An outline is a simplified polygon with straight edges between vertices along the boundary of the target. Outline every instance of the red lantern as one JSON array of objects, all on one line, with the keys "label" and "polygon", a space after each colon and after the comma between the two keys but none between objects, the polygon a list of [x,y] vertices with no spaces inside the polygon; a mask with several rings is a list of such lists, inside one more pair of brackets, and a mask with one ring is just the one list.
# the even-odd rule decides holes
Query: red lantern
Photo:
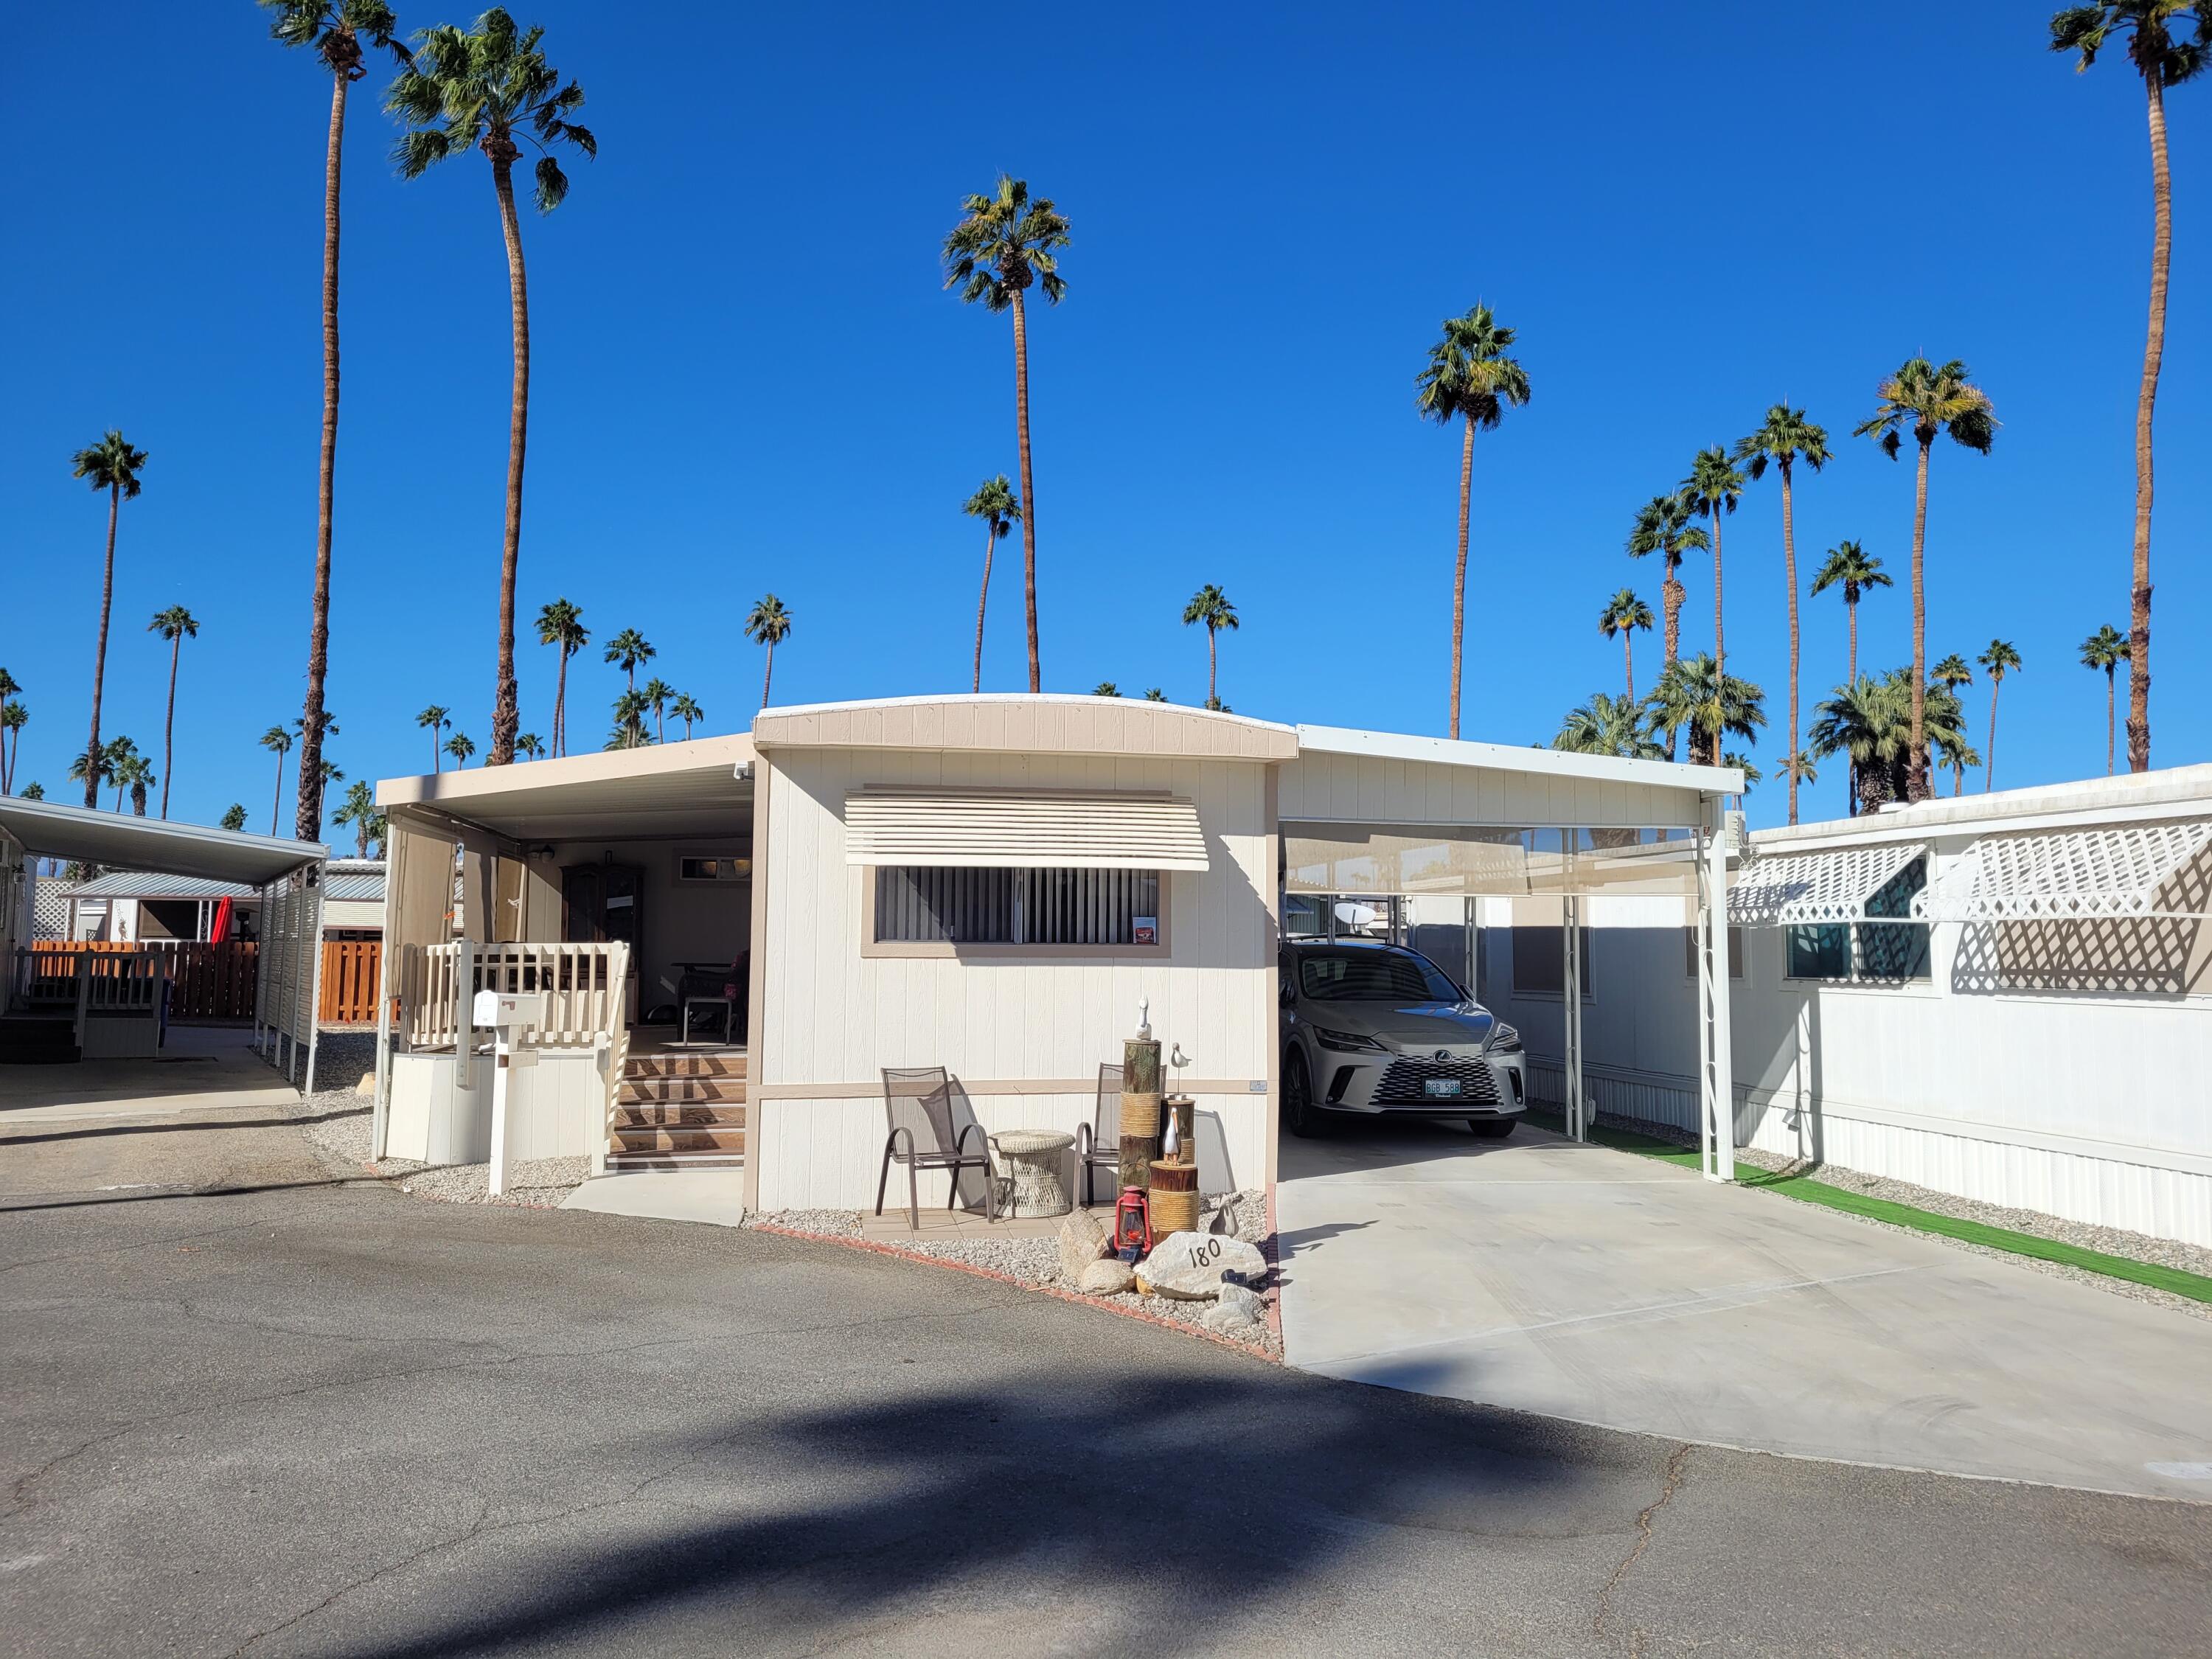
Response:
[{"label": "red lantern", "polygon": [[1124,1188],[1117,1203],[1115,1243],[1118,1253],[1125,1261],[1133,1262],[1150,1254],[1152,1242],[1147,1196],[1141,1188],[1132,1186]]}]

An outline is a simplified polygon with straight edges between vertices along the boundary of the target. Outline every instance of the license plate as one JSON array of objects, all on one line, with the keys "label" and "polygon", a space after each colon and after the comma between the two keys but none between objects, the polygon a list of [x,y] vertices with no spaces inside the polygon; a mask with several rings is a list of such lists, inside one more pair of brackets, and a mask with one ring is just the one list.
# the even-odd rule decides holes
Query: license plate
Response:
[{"label": "license plate", "polygon": [[1424,1091],[1426,1096],[1433,1097],[1455,1097],[1462,1093],[1462,1083],[1461,1079],[1449,1078],[1433,1078],[1424,1080]]}]

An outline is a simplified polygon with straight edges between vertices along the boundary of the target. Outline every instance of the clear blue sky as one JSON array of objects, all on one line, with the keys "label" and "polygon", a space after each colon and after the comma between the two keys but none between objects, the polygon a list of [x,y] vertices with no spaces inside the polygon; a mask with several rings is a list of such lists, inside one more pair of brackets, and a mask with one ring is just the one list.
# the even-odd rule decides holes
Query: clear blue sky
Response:
[{"label": "clear blue sky", "polygon": [[[966,690],[982,538],[957,509],[981,478],[1014,467],[1009,325],[939,291],[936,250],[963,196],[1011,169],[1073,219],[1066,303],[1036,318],[1031,349],[1045,685],[1204,696],[1205,640],[1178,615],[1201,581],[1225,586],[1244,621],[1222,644],[1222,695],[1243,714],[1421,732],[1443,730],[1458,439],[1414,418],[1412,383],[1440,319],[1485,300],[1516,329],[1535,398],[1478,443],[1466,735],[1528,743],[1622,669],[1594,618],[1624,582],[1657,604],[1660,572],[1620,551],[1633,508],[1784,397],[1829,427],[1838,460],[1798,491],[1801,576],[1840,538],[1862,539],[1901,580],[1862,612],[1870,665],[1907,659],[1911,470],[1849,435],[1882,375],[1911,353],[1966,358],[2005,423],[1988,459],[1946,444],[1935,457],[1929,547],[1930,658],[2010,638],[2027,660],[2002,693],[1999,783],[2080,777],[2103,767],[2104,696],[2075,648],[2102,621],[2126,625],[2134,407],[2148,272],[2148,188],[2141,84],[2118,55],[2083,78],[2047,51],[2038,4],[1517,8],[1317,6],[1031,10],[665,6],[651,29],[628,6],[529,4],[602,143],[558,213],[526,218],[536,357],[520,608],[569,595],[600,639],[635,625],[720,731],[743,728],[759,695],[760,655],[738,632],[749,602],[773,589],[798,619],[775,663],[778,702]],[[84,734],[105,503],[69,475],[69,455],[114,424],[151,454],[143,496],[124,508],[104,729],[157,750],[167,655],[146,619],[179,601],[203,622],[183,669],[174,816],[210,822],[234,799],[267,825],[273,773],[257,734],[300,712],[314,529],[325,76],[273,44],[247,0],[184,7],[125,0],[88,27],[72,7],[21,9],[0,75],[6,394],[0,401],[0,654],[33,709],[21,771],[54,793]],[[410,185],[392,177],[380,70],[356,95],[349,138],[331,756],[356,778],[420,769],[416,709],[439,702],[487,745],[509,377],[507,284],[487,167],[470,155]],[[2160,434],[2154,759],[2179,765],[2212,750],[2207,294],[2212,294],[2212,88],[2192,84],[2171,100],[2179,228]],[[1729,665],[1769,691],[1765,764],[1779,756],[1785,655],[1778,496],[1770,480],[1727,526]],[[1018,556],[999,562],[985,685],[1023,685]],[[1842,676],[1844,613],[1832,592],[1804,610],[1806,706]],[[571,678],[573,729],[596,738],[620,680],[592,652]],[[550,730],[552,656],[520,642],[526,729]],[[1686,569],[1686,648],[1710,647],[1710,564]],[[1842,808],[1838,766],[1810,790],[1813,816]],[[470,15],[402,4],[410,27]],[[1774,781],[1752,797],[1758,822],[1781,813]]]}]

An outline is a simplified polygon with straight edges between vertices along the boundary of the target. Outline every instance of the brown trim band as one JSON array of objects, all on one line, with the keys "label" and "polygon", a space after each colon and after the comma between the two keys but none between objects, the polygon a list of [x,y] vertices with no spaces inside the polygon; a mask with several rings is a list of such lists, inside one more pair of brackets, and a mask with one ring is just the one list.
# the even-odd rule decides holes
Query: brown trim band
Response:
[{"label": "brown trim band", "polygon": [[[860,1083],[783,1084],[749,1084],[747,1096],[750,1101],[881,1099],[880,1082]],[[1095,1094],[1097,1079],[966,1079],[954,1074],[953,1080],[970,1097]],[[1173,1079],[1173,1092],[1196,1095],[1249,1095],[1255,1100],[1263,1099],[1267,1079]]]}]

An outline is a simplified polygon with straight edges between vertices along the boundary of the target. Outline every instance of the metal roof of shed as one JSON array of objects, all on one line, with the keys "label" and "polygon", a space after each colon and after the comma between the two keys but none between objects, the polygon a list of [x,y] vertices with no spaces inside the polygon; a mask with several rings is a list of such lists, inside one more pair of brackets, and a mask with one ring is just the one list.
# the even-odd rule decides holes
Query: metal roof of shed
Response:
[{"label": "metal roof of shed", "polygon": [[32,854],[113,867],[258,886],[326,858],[328,850],[322,843],[277,838],[7,796],[0,798],[0,830]]}]

